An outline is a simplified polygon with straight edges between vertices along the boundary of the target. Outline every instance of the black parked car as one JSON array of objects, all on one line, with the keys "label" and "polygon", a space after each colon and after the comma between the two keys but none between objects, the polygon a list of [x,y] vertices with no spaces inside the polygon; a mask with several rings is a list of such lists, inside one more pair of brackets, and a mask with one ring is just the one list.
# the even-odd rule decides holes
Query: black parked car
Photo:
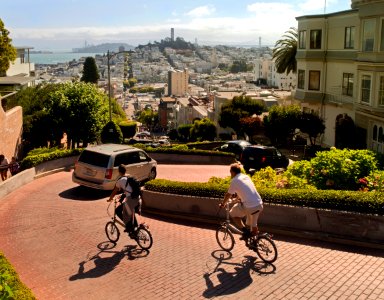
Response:
[{"label": "black parked car", "polygon": [[272,146],[253,145],[251,146],[245,147],[240,158],[240,162],[243,164],[244,170],[248,173],[250,169],[258,170],[265,167],[269,166],[275,169],[278,168],[286,168],[289,163],[289,159],[280,152],[279,150]]},{"label": "black parked car", "polygon": [[216,150],[220,150],[219,151],[234,153],[237,160],[238,159],[239,159],[244,148],[248,146],[249,146],[253,145],[247,141],[243,140],[233,140],[225,143]]}]

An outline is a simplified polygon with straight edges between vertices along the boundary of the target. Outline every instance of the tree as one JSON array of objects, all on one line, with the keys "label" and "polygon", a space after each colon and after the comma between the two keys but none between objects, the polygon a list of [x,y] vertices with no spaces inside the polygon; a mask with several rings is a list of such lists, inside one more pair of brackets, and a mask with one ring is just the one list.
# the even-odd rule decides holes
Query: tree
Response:
[{"label": "tree", "polygon": [[190,139],[191,127],[192,129],[193,124],[182,124],[184,125],[180,125],[177,130],[178,136],[178,138],[182,141],[189,141]]},{"label": "tree", "polygon": [[62,84],[58,90],[52,94],[50,98],[51,104],[48,111],[55,120],[66,132],[69,145],[73,147],[81,142],[85,147],[88,143],[96,141],[99,138],[101,129],[107,122],[108,118],[108,100],[105,94],[102,92],[93,84],[80,82],[81,83],[68,83]]},{"label": "tree", "polygon": [[299,105],[291,105],[287,106],[271,106],[268,116],[265,116],[263,120],[266,135],[270,138],[271,142],[276,145],[286,145],[287,141],[291,140],[295,133],[295,129],[299,128],[299,124],[301,115],[301,111]]},{"label": "tree", "polygon": [[315,114],[311,113],[302,113],[300,118],[299,125],[300,132],[307,133],[310,140],[311,145],[314,146],[316,143],[316,139],[319,135],[324,133],[325,129],[324,121],[322,118]]},{"label": "tree", "polygon": [[101,139],[102,143],[110,143],[121,144],[123,141],[123,134],[120,128],[114,121],[110,121],[102,128],[101,135]]},{"label": "tree", "polygon": [[159,125],[159,120],[158,113],[153,111],[150,109],[146,109],[142,111],[141,112],[139,118],[138,116],[138,121],[144,124],[145,124],[145,126],[149,128],[154,128],[158,123]]},{"label": "tree", "polygon": [[297,28],[292,27],[287,31],[285,33],[282,39],[278,40],[275,44],[275,48],[273,50],[273,58],[275,61],[276,71],[279,73],[285,73],[287,74],[291,72],[296,73],[297,69],[296,53],[297,51],[298,35]]},{"label": "tree", "polygon": [[258,134],[262,132],[262,121],[260,117],[247,117],[240,119],[240,122],[241,130],[249,136],[251,140],[253,140],[253,136]]},{"label": "tree", "polygon": [[97,84],[98,81],[100,77],[96,63],[94,58],[92,57],[87,57],[84,63],[83,70],[83,74],[80,80],[83,82],[88,83],[92,83]]},{"label": "tree", "polygon": [[16,59],[17,55],[17,52],[15,48],[11,45],[12,40],[9,36],[9,32],[5,27],[3,22],[0,18],[0,76],[5,76],[6,72],[9,68],[10,66],[10,62],[12,62]]},{"label": "tree", "polygon": [[194,122],[190,131],[192,140],[204,141],[209,140],[207,141],[212,141],[215,139],[217,134],[217,130],[215,125],[212,121],[207,118],[205,118],[201,120],[197,120]]},{"label": "tree", "polygon": [[241,124],[240,120],[244,118],[253,116],[254,114],[259,115],[265,110],[264,105],[257,101],[256,101],[249,97],[242,96],[235,96],[231,102],[222,106],[219,118],[219,125],[224,128],[231,127],[240,137],[243,133],[243,128]]}]

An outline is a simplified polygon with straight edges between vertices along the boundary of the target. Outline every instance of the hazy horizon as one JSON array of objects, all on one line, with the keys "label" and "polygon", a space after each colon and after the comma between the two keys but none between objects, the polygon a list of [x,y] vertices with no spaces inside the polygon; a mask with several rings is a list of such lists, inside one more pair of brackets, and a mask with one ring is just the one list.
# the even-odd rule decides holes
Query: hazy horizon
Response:
[{"label": "hazy horizon", "polygon": [[204,0],[185,1],[173,0],[157,1],[153,0],[135,1],[112,0],[108,2],[97,0],[59,0],[54,2],[46,0],[2,0],[0,17],[9,31],[13,46],[30,46],[36,50],[57,51],[83,47],[85,43],[98,45],[104,43],[123,42],[135,46],[161,40],[170,36],[170,30],[174,27],[175,37],[182,37],[187,41],[204,45],[259,45],[259,38],[262,46],[272,46],[291,27],[297,27],[296,16],[313,15],[346,10],[350,10],[351,0],[283,0],[272,2],[239,0],[234,3],[228,0],[212,0],[208,2]]}]

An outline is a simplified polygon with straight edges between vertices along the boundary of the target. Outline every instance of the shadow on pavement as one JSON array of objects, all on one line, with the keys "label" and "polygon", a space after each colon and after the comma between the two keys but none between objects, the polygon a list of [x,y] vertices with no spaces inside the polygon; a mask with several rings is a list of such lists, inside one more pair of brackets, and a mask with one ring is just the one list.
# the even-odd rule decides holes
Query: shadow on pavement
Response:
[{"label": "shadow on pavement", "polygon": [[[212,256],[217,260],[217,264],[213,271],[205,273],[203,276],[206,282],[207,288],[203,293],[203,297],[210,298],[218,296],[235,294],[249,286],[253,281],[251,274],[252,271],[262,275],[266,275],[275,273],[276,267],[271,264],[261,263],[256,262],[256,258],[251,256],[245,256],[243,261],[239,263],[228,261],[233,257],[230,252],[219,250],[212,252]],[[216,280],[212,280],[212,276],[216,276]],[[215,285],[213,281],[218,281],[219,283]]]},{"label": "shadow on pavement", "polygon": [[71,188],[60,193],[59,196],[65,199],[70,200],[85,200],[83,201],[99,200],[105,198],[111,194],[111,191],[107,191],[88,188],[83,186],[77,186],[72,188]]},{"label": "shadow on pavement", "polygon": [[[107,242],[101,242],[97,247],[100,251],[94,255],[79,263],[78,273],[73,275],[69,277],[69,280],[72,281],[80,279],[91,278],[95,278],[100,277],[112,271],[120,262],[123,258],[127,256],[129,260],[133,260],[139,258],[146,257],[149,253],[149,251],[138,249],[136,245],[131,245],[127,246],[121,251],[115,251],[111,250],[117,245],[115,243]],[[85,271],[86,264],[91,261],[95,262],[94,263],[94,268]],[[100,257],[100,253],[111,253],[113,256],[105,257]]]}]

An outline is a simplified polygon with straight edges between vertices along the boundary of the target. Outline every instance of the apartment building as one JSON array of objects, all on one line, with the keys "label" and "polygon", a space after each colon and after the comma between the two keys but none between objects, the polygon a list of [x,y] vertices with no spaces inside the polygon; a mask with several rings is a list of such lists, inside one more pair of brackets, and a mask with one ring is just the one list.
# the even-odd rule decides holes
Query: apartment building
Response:
[{"label": "apartment building", "polygon": [[342,116],[346,116],[352,119],[357,129],[355,135],[359,144],[375,151],[383,152],[384,131],[384,0],[351,0],[351,10],[322,15],[301,16],[296,18],[298,22],[298,32],[299,36],[297,54],[297,87],[295,98],[301,101],[302,111],[312,111],[319,114],[325,121],[326,129],[322,143],[330,146],[335,145],[339,137],[335,134],[336,122]]},{"label": "apartment building", "polygon": [[282,73],[284,74],[277,73],[274,60],[273,60],[271,55],[265,53],[263,56],[254,60],[254,76],[253,81],[263,81],[267,86],[272,87],[283,90],[290,90],[294,88],[296,84],[296,75],[291,72],[288,74]]},{"label": "apartment building", "polygon": [[187,94],[188,90],[189,74],[188,69],[185,68],[183,71],[179,70],[169,70],[168,73],[168,96],[184,96]]}]

